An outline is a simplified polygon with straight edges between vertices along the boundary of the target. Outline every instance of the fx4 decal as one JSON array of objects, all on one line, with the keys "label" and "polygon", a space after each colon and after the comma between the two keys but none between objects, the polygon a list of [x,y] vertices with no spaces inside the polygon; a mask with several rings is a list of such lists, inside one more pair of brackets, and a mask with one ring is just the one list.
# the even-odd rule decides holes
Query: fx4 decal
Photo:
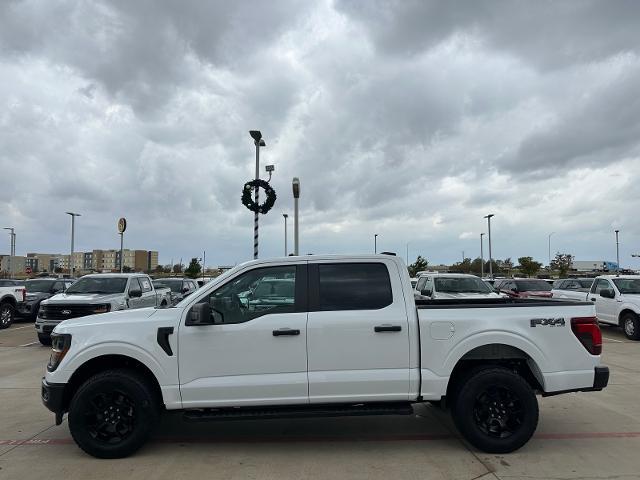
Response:
[{"label": "fx4 decal", "polygon": [[530,320],[530,326],[533,328],[539,326],[549,326],[553,327],[558,326],[565,326],[565,318],[536,318]]}]

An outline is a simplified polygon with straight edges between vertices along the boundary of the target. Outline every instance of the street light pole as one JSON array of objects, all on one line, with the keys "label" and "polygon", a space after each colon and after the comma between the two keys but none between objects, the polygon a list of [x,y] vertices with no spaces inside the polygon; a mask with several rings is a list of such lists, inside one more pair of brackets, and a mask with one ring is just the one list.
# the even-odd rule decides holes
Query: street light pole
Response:
[{"label": "street light pole", "polygon": [[[261,146],[266,146],[265,142],[262,138],[262,133],[258,130],[250,130],[250,135],[254,140],[254,144],[256,148],[255,180],[259,180],[259,154]],[[258,259],[258,246],[259,214],[256,210],[254,213],[254,259]],[[259,189],[257,185],[254,190],[254,201],[257,206],[259,203]]]},{"label": "street light pole", "polygon": [[288,239],[287,228],[287,222],[288,214],[284,213],[283,212],[284,224],[284,256],[286,257],[288,254],[288,248],[287,243]]},{"label": "street light pole", "polygon": [[489,257],[489,274],[491,279],[493,279],[493,268],[492,262],[493,264],[492,257],[492,251],[491,230],[491,218],[496,215],[492,214],[489,214],[483,218],[486,218],[488,222],[488,235]]},{"label": "street light pole", "polygon": [[294,200],[294,255],[299,255],[299,223],[298,216],[299,218],[298,202],[300,195],[300,182],[298,177],[294,177],[292,181],[292,185]]},{"label": "street light pole", "polygon": [[484,266],[483,247],[483,236],[485,235],[484,233],[480,233],[480,248],[481,268],[481,278],[484,278]]},{"label": "street light pole", "polygon": [[14,277],[13,276],[13,257],[15,257],[15,229],[12,227],[4,227],[4,229],[9,231],[10,239],[10,254],[8,264],[10,278]]},{"label": "street light pole", "polygon": [[377,252],[377,238],[378,234],[374,234],[374,254],[378,253]]},{"label": "street light pole", "polygon": [[556,232],[551,232],[548,236],[548,255],[549,267],[549,271],[551,271],[551,236]]},{"label": "street light pole", "polygon": [[[73,277],[74,263],[73,257],[74,251],[74,243],[75,221],[75,217],[81,216],[81,214],[72,212],[64,212],[71,216],[71,245],[70,249],[69,268],[69,273],[71,277]],[[121,265],[122,270],[122,254],[120,259]],[[121,246],[122,244],[122,237],[121,239]]]},{"label": "street light pole", "polygon": [[407,241],[406,248],[406,264],[409,265],[409,244]]},{"label": "street light pole", "polygon": [[203,251],[203,278],[202,276],[203,286],[205,281],[206,261],[206,251],[207,250]]},{"label": "street light pole", "polygon": [[616,249],[617,269],[617,274],[619,277],[620,271],[619,250],[619,230],[615,230],[616,240]]}]

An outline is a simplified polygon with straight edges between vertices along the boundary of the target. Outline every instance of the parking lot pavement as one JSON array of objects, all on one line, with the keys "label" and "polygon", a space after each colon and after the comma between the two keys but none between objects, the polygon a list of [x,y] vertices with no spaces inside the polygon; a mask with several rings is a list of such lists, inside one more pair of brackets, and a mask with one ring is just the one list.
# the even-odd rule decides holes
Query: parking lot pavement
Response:
[{"label": "parking lot pavement", "polygon": [[204,423],[185,423],[179,414],[165,415],[152,441],[133,457],[121,460],[98,460],[84,454],[71,440],[66,423],[54,427],[53,415],[41,405],[39,383],[50,351],[38,344],[34,331],[19,323],[0,334],[0,479],[43,479],[58,474],[68,480],[97,478],[158,479],[222,478],[227,479],[263,478],[284,479],[319,478],[406,479],[527,479],[640,478],[640,412],[637,405],[640,392],[640,342],[627,341],[618,329],[604,328],[604,362],[611,367],[610,386],[602,392],[564,395],[541,399],[540,425],[535,436],[521,451],[506,455],[488,455],[467,447],[456,433],[447,414],[432,406],[417,406],[414,416],[388,417],[367,417]]}]

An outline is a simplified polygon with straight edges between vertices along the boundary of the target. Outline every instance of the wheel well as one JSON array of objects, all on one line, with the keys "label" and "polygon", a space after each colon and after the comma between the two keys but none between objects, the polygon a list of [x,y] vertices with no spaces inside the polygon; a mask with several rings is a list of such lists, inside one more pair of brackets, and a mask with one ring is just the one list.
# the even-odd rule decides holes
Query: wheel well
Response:
[{"label": "wheel well", "polygon": [[630,309],[625,309],[620,312],[618,320],[619,321],[619,325],[622,326],[622,319],[624,316],[625,315],[629,313],[634,315],[634,316],[638,317],[638,314],[634,311]]},{"label": "wheel well", "polygon": [[164,405],[162,394],[159,383],[151,370],[138,360],[122,355],[104,355],[92,359],[86,362],[75,371],[69,380],[65,389],[63,404],[64,411],[67,409],[75,393],[85,381],[94,375],[107,370],[118,369],[126,369],[136,371],[142,374],[147,380],[158,400],[158,405]]},{"label": "wheel well", "polygon": [[16,305],[16,299],[12,296],[6,296],[1,299],[0,300],[0,304],[8,303],[15,307]]},{"label": "wheel well", "polygon": [[534,391],[543,391],[542,384],[542,375],[536,363],[527,353],[513,346],[502,344],[489,344],[474,349],[465,354],[457,363],[452,372],[447,388],[447,396],[450,404],[452,398],[456,393],[458,387],[472,371],[480,367],[501,366],[509,369],[522,376],[529,384]]}]

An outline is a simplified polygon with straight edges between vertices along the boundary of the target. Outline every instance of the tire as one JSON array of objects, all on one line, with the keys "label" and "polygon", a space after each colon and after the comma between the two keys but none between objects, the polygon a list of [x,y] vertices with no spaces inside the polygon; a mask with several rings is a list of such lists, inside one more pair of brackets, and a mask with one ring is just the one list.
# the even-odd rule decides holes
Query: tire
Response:
[{"label": "tire", "polygon": [[13,322],[15,315],[15,310],[13,306],[8,302],[0,303],[0,329],[5,329],[9,327]]},{"label": "tire", "polygon": [[537,399],[533,390],[523,377],[505,368],[499,367],[485,367],[472,371],[463,381],[453,401],[452,416],[457,428],[467,441],[480,450],[489,453],[508,453],[516,450],[526,444],[536,430],[539,414]]},{"label": "tire", "polygon": [[623,315],[620,320],[620,324],[626,337],[631,340],[640,340],[640,320],[636,314],[630,312]]},{"label": "tire", "polygon": [[159,419],[160,410],[157,399],[148,382],[140,375],[130,370],[110,370],[95,375],[87,380],[76,392],[71,400],[68,419],[71,435],[80,448],[90,455],[99,458],[122,458],[133,454],[146,442]]},{"label": "tire", "polygon": [[40,343],[44,346],[51,346],[52,342],[50,335],[38,334],[38,339]]}]

